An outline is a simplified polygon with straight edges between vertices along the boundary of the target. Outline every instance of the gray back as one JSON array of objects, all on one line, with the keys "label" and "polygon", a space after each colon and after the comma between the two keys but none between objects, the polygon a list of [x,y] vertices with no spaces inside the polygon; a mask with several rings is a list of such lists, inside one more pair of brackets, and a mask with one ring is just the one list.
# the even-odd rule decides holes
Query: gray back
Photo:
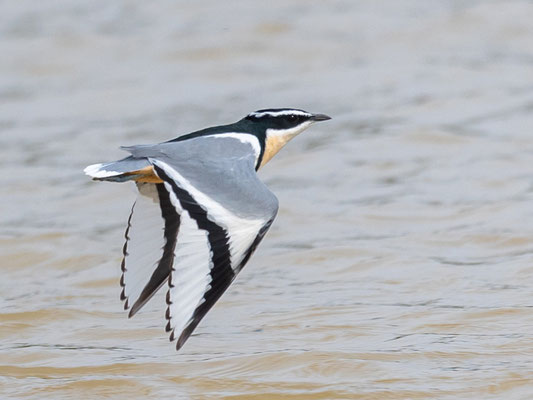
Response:
[{"label": "gray back", "polygon": [[205,136],[182,141],[162,143],[155,145],[146,145],[127,147],[123,148],[130,152],[134,158],[148,158],[160,160],[171,166],[200,191],[214,200],[233,213],[241,217],[270,219],[277,212],[278,200],[270,190],[259,180],[255,171],[255,154],[251,144],[242,142],[235,138],[221,138]]}]

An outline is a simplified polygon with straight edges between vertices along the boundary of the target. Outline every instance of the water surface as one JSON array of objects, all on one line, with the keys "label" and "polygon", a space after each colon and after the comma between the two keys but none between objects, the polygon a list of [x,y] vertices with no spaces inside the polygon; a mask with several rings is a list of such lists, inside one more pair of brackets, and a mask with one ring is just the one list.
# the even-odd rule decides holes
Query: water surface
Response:
[{"label": "water surface", "polygon": [[[370,1],[176,2],[145,3],[42,1],[3,2],[0,17],[0,167],[1,173],[0,214],[0,397],[23,399],[61,398],[306,399],[530,399],[533,393],[533,189],[533,4],[523,1]],[[281,200],[278,218],[252,260],[178,354],[165,333],[163,292],[133,319],[128,321],[119,300],[119,265],[125,222],[135,195],[131,186],[93,183],[80,172],[86,165],[123,156],[117,146],[162,141],[204,126],[232,122],[256,108],[290,106],[333,115],[332,120],[306,131],[270,162],[260,175]]]}]

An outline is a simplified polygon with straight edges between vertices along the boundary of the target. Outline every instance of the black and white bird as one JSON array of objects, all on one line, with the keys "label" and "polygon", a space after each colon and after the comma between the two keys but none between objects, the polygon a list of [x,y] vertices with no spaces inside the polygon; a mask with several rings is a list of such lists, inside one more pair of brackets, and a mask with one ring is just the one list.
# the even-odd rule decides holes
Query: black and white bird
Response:
[{"label": "black and white bird", "polygon": [[88,166],[84,172],[95,180],[118,182],[135,181],[139,193],[128,220],[123,251],[121,284],[122,288],[121,297],[130,317],[136,314],[164,284],[168,282],[166,318],[171,341],[177,340],[176,349],[180,349],[205,315],[226,290],[245,265],[273,222],[278,210],[278,200],[258,178],[255,172],[265,164],[291,139],[316,122],[330,119],[328,115],[310,113],[299,109],[282,108],[257,110],[236,123],[203,129],[160,144],[121,147],[131,155],[118,161]]}]

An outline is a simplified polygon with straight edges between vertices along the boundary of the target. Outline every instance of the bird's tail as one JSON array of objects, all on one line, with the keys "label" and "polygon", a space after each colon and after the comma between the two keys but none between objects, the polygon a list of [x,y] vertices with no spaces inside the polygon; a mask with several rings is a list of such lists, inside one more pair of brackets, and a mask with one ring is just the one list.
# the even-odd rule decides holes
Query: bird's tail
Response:
[{"label": "bird's tail", "polygon": [[148,159],[144,158],[133,158],[131,156],[118,161],[107,163],[102,163],[90,165],[84,169],[85,174],[93,178],[93,180],[119,182],[131,181],[132,180],[138,182],[159,183],[163,182],[155,174],[152,166]]}]

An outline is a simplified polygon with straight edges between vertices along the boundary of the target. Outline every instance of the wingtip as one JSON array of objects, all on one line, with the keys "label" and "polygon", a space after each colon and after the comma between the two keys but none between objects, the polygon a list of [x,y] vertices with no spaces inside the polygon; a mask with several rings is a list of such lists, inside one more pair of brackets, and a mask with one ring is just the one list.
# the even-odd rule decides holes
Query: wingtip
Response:
[{"label": "wingtip", "polygon": [[176,351],[179,351],[184,345],[187,341],[191,335],[192,331],[190,331],[187,329],[185,329],[181,334],[177,341],[176,346]]},{"label": "wingtip", "polygon": [[137,314],[137,313],[142,307],[146,302],[147,300],[144,302],[140,302],[138,299],[133,305],[131,308],[130,312],[129,310],[128,318],[132,318],[133,316]]}]

